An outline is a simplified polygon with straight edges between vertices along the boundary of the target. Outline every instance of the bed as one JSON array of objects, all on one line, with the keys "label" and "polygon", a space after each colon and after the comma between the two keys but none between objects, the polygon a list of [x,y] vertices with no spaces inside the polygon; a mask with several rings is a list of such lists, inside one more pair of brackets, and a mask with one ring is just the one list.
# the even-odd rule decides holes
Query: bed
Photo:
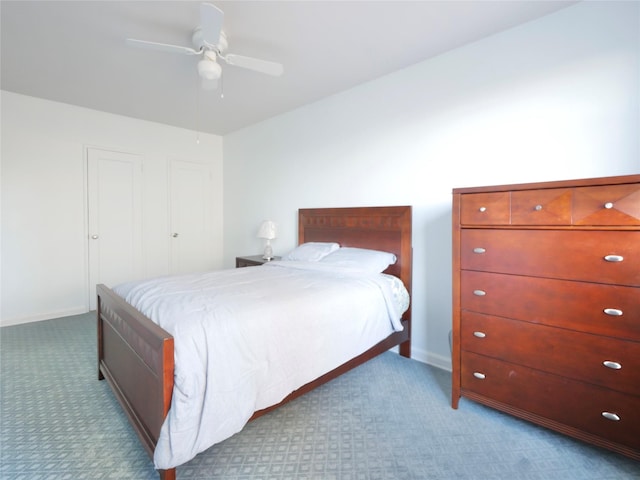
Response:
[{"label": "bed", "polygon": [[[123,409],[147,452],[152,456],[157,446],[163,424],[168,416],[174,394],[174,376],[176,369],[174,362],[175,338],[105,285],[97,285],[98,360],[98,378],[106,380]],[[300,209],[298,213],[298,241],[300,245],[310,242],[336,242],[343,247],[357,247],[393,253],[398,259],[383,272],[398,277],[410,294],[412,270],[412,212],[409,206],[313,209]],[[256,418],[398,345],[400,355],[410,358],[411,310],[410,305],[399,320],[401,326],[371,347],[302,385],[282,400],[253,412],[250,419]],[[159,469],[160,479],[175,480],[176,468]],[[249,267],[249,269],[278,268],[274,267]]]}]

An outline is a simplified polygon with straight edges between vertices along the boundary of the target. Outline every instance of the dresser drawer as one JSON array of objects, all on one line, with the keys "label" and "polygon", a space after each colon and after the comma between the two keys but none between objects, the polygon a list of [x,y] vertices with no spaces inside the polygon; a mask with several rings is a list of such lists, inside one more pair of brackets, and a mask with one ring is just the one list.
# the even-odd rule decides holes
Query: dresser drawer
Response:
[{"label": "dresser drawer", "polygon": [[510,192],[495,192],[493,193],[480,193],[461,195],[460,204],[460,220],[462,224],[471,225],[508,225],[510,222]]},{"label": "dresser drawer", "polygon": [[461,275],[461,284],[460,297],[462,309],[580,331],[640,341],[640,288],[531,277],[462,270]]},{"label": "dresser drawer", "polygon": [[463,311],[461,327],[461,348],[466,350],[555,374],[598,385],[625,393],[640,396],[640,343],[622,340],[498,317]]},{"label": "dresser drawer", "polygon": [[574,189],[573,224],[578,225],[640,225],[640,184],[622,184],[618,185],[580,187]]},{"label": "dresser drawer", "polygon": [[640,286],[640,231],[530,230],[508,230],[464,229],[461,233],[461,265],[463,269],[518,274],[634,286]]},{"label": "dresser drawer", "polygon": [[[635,449],[640,449],[640,397],[621,393],[597,386],[588,384],[469,352],[462,352],[461,373],[461,386],[464,391],[472,392],[502,403],[573,427]],[[602,413],[607,413],[610,418],[615,414],[619,420],[612,420],[604,417]]]},{"label": "dresser drawer", "polygon": [[515,191],[511,193],[511,225],[571,225],[572,201],[572,189],[542,189],[540,190],[533,190]]}]

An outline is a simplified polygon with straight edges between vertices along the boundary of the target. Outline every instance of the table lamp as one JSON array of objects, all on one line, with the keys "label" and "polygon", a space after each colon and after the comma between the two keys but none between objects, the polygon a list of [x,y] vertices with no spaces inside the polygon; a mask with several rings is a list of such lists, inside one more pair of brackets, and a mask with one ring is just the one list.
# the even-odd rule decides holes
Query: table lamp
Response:
[{"label": "table lamp", "polygon": [[262,223],[259,230],[257,237],[260,238],[265,239],[266,241],[263,258],[269,261],[273,259],[273,251],[271,245],[269,241],[276,238],[276,225],[273,221],[267,220]]}]

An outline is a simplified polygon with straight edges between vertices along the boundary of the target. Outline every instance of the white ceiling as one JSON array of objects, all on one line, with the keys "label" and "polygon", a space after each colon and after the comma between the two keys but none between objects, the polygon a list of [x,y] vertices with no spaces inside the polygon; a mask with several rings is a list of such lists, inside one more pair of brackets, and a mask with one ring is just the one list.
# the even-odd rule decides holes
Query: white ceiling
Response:
[{"label": "white ceiling", "polygon": [[133,48],[124,41],[127,37],[188,46],[193,29],[198,25],[200,2],[186,1],[1,1],[0,5],[1,31],[1,89],[9,91],[156,122],[222,135],[339,92],[463,45],[564,8],[575,1],[508,0],[504,1],[223,1],[210,0],[225,12],[224,30],[229,40],[229,52],[280,62],[284,65],[284,75],[276,78],[223,64],[224,98],[220,98],[220,92],[204,92],[199,89],[195,57]]}]

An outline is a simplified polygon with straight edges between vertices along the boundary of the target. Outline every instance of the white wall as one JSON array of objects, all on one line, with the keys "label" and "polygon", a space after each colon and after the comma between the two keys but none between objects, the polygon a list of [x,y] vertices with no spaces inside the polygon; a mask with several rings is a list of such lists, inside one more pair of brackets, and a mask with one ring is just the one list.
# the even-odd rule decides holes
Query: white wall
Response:
[{"label": "white wall", "polygon": [[137,153],[143,156],[143,267],[145,276],[169,274],[168,158],[210,164],[214,175],[212,252],[210,258],[202,258],[202,264],[214,268],[222,267],[222,137],[200,134],[200,144],[196,143],[196,132],[109,114],[15,94],[3,91],[1,96],[2,134],[1,299],[0,324],[6,325],[84,312],[88,310],[88,242],[86,200],[86,146]]},{"label": "white wall", "polygon": [[280,225],[279,237],[273,243],[275,253],[280,255],[296,245],[297,208],[409,204],[414,206],[413,357],[446,368],[450,368],[448,337],[451,319],[451,188],[458,187],[633,174],[640,173],[640,2],[584,2],[297,110],[225,136],[224,255],[226,266],[231,266],[235,255],[260,253],[262,246],[255,237],[260,221],[269,217]]}]

